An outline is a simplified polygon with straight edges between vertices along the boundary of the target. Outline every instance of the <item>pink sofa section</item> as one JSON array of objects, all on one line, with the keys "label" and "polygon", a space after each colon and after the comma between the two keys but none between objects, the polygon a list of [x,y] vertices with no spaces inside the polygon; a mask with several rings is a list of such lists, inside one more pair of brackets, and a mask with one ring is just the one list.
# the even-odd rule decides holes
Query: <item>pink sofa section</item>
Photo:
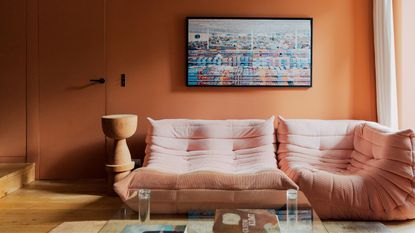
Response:
[{"label": "pink sofa section", "polygon": [[264,120],[190,120],[182,119],[160,120],[156,121],[149,118],[151,125],[148,131],[146,139],[146,156],[144,162],[144,167],[151,168],[161,171],[176,173],[184,173],[200,171],[214,171],[228,173],[244,173],[260,171],[271,169],[275,170],[277,165],[275,157],[276,143],[274,124],[274,117]]},{"label": "pink sofa section", "polygon": [[266,120],[189,120],[185,119],[155,120],[149,119],[151,125],[149,128],[146,140],[147,146],[144,167],[136,170],[127,177],[114,185],[115,190],[120,196],[123,201],[133,209],[137,209],[136,189],[143,188],[151,189],[153,193],[151,207],[152,213],[183,213],[189,210],[210,210],[218,208],[265,208],[276,207],[277,203],[281,203],[278,198],[284,198],[283,191],[291,188],[298,189],[297,185],[286,176],[282,171],[277,168],[274,126],[274,117]]},{"label": "pink sofa section", "polygon": [[326,219],[394,220],[415,219],[415,200],[414,187],[415,177],[414,173],[415,143],[413,130],[393,131],[378,124],[370,122],[341,120],[286,120],[280,117],[278,128],[278,139],[279,143],[278,154],[279,165],[282,170],[299,185],[300,189],[304,192],[321,218]]},{"label": "pink sofa section", "polygon": [[285,196],[285,190],[291,188],[298,188],[295,184],[279,170],[272,170],[247,174],[234,174],[214,172],[204,172],[200,171],[181,174],[162,172],[146,168],[142,168],[133,172],[128,176],[114,185],[116,191],[124,202],[132,209],[137,210],[138,203],[136,190],[141,188],[152,189],[152,194],[151,209],[152,213],[185,213],[191,210],[213,210],[219,208],[265,208],[278,207],[282,202]]}]

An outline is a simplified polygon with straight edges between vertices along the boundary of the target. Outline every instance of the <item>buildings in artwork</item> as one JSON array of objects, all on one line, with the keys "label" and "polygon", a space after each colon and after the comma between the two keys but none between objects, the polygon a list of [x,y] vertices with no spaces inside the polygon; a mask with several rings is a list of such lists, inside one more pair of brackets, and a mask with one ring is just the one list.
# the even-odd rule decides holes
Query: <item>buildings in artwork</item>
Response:
[{"label": "buildings in artwork", "polygon": [[[245,26],[236,27],[231,25],[226,25],[226,21],[220,21],[214,20],[208,24],[198,25],[193,28],[191,23],[189,26],[190,31],[188,41],[188,85],[256,85],[279,86],[308,86],[311,82],[311,32],[310,28],[296,27],[285,28],[271,27],[272,31],[265,27],[261,27],[262,31],[257,31],[250,30]],[[267,23],[272,24],[273,20],[268,20]],[[256,23],[263,25],[262,21]]]}]

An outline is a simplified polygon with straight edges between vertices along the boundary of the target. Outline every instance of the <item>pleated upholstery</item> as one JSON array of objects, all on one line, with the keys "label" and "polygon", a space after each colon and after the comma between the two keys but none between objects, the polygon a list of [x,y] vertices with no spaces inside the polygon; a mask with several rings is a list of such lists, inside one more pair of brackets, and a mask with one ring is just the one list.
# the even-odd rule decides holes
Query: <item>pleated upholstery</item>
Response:
[{"label": "pleated upholstery", "polygon": [[[158,120],[149,119],[150,125],[146,139],[146,154],[143,167],[134,171],[124,179],[115,184],[114,188],[124,202],[132,208],[137,210],[137,205],[132,201],[135,197],[134,189],[147,188],[153,190],[166,190],[158,193],[158,198],[152,201],[152,210],[162,213],[164,205],[166,213],[186,211],[190,208],[197,208],[197,203],[211,203],[211,205],[200,205],[198,209],[208,208],[212,209],[230,207],[228,197],[234,197],[232,205],[241,208],[253,208],[257,202],[258,207],[269,208],[275,207],[275,199],[259,200],[261,192],[267,197],[279,190],[298,189],[297,185],[277,167],[275,138],[274,117],[264,120],[188,120],[184,119]],[[172,195],[187,196],[187,193],[193,193],[192,198],[183,200],[176,196],[172,199]],[[217,201],[218,195],[223,195],[223,201]],[[213,192],[216,196],[206,195]],[[259,198],[251,198],[255,196]]]},{"label": "pleated upholstery", "polygon": [[[279,170],[269,170],[260,172],[241,174],[234,174],[202,171],[179,174],[175,173],[166,173],[144,167],[133,172],[128,176],[114,185],[114,189],[125,203],[132,209],[137,210],[136,190],[143,188],[158,192],[156,199],[152,199],[152,209],[153,213],[184,213],[190,210],[211,210],[230,207],[235,208],[276,208],[276,197],[268,194],[292,188],[297,189],[296,184],[287,177]],[[285,193],[280,193],[281,197],[285,197]],[[191,198],[182,198],[184,195]],[[207,194],[214,193],[214,196]],[[217,195],[224,195],[222,198]]]},{"label": "pleated upholstery", "polygon": [[230,190],[243,190],[266,189],[286,189],[296,187],[296,185],[289,179],[281,179],[277,170],[269,170],[260,172],[241,174],[235,174],[212,172],[194,172],[181,174],[167,173],[145,167],[138,170],[140,172],[133,172],[128,183],[129,189],[138,189],[142,188],[155,189],[170,189],[174,190],[183,189],[207,189]]},{"label": "pleated upholstery", "polygon": [[415,218],[414,179],[414,135],[413,130],[393,131],[376,123],[359,121],[288,120],[280,118],[278,128],[278,139],[280,144],[278,150],[278,158],[281,169],[296,182],[309,199],[321,218],[326,219],[395,220],[411,219]]},{"label": "pleated upholstery", "polygon": [[295,176],[295,170],[302,168],[313,171],[324,170],[334,172],[339,172],[347,168],[350,163],[352,153],[354,149],[354,129],[361,121],[341,120],[332,121],[316,120],[285,120],[280,117],[278,128],[278,141],[279,145],[278,152],[279,167],[291,177]]},{"label": "pleated upholstery", "polygon": [[149,119],[151,125],[149,128],[146,139],[146,154],[143,166],[164,172],[177,173],[186,173],[200,171],[213,171],[225,173],[245,173],[277,169],[274,127],[274,117],[266,120],[191,120],[181,119],[155,120]]}]

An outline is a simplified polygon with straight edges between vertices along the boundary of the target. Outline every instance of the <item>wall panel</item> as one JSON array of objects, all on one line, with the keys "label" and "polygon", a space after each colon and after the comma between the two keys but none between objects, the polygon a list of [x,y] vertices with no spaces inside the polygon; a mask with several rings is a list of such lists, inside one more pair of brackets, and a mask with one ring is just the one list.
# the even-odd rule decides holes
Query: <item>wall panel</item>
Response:
[{"label": "wall panel", "polygon": [[26,0],[0,0],[0,116],[0,162],[13,162],[26,160]]}]

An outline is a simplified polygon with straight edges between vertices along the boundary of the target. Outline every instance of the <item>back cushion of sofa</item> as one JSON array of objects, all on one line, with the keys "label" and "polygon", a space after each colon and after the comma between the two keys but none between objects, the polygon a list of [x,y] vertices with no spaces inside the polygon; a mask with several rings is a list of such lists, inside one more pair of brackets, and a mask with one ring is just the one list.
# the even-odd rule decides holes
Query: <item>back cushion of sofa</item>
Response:
[{"label": "back cushion of sofa", "polygon": [[275,152],[274,117],[264,120],[199,120],[177,119],[154,120],[149,118],[150,126],[148,129],[146,140],[147,145],[144,166],[164,171],[170,172],[183,173],[191,171],[212,171],[236,173],[276,168]]},{"label": "back cushion of sofa", "polygon": [[414,160],[415,155],[414,148],[414,140],[415,136],[413,130],[410,129],[398,131],[394,130],[373,122],[368,122],[359,126],[355,131],[355,149],[352,154],[352,160],[348,170],[366,177],[370,177],[372,186],[379,190],[387,191],[385,195],[380,195],[375,198],[373,202],[382,203],[382,208],[389,209],[399,208],[411,202],[413,192],[414,176],[414,169],[415,165]]},{"label": "back cushion of sofa", "polygon": [[[406,176],[411,177],[412,172],[413,174],[412,168],[414,161],[414,133],[411,129],[396,131],[376,123],[371,122],[359,126],[355,132],[355,139],[354,141],[355,151],[352,156],[353,159],[352,164],[352,168],[363,168],[363,166],[372,166],[376,168],[381,165],[383,170],[390,170],[391,172],[398,173],[405,167],[406,171],[402,173],[411,173]],[[368,163],[367,160],[373,160]]]},{"label": "back cushion of sofa", "polygon": [[279,116],[278,125],[278,157],[280,168],[285,169],[296,167],[304,167],[313,168],[324,167],[334,171],[338,170],[345,169],[350,161],[350,157],[354,147],[353,141],[354,139],[354,131],[357,125],[361,124],[363,121],[349,120],[319,120],[297,119],[285,119]]}]

